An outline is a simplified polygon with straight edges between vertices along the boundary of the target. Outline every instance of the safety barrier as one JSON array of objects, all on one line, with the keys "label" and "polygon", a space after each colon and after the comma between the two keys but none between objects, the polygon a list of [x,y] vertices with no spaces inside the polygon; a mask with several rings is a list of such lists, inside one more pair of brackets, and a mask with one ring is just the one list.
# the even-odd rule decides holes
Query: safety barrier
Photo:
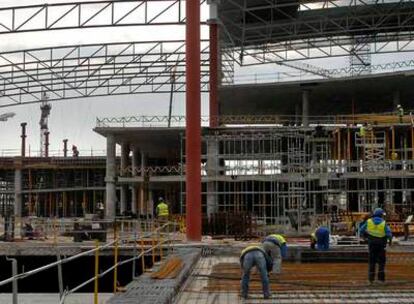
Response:
[{"label": "safety barrier", "polygon": [[[135,278],[137,264],[137,260],[141,260],[141,267],[144,272],[146,267],[144,259],[145,255],[151,255],[153,264],[155,264],[157,255],[161,261],[165,256],[164,250],[168,256],[172,251],[172,242],[176,239],[179,232],[180,224],[173,222],[160,223],[155,221],[150,222],[146,222],[138,220],[132,221],[121,220],[111,222],[113,231],[113,240],[102,244],[96,239],[94,248],[78,254],[61,259],[59,252],[59,247],[56,242],[57,261],[32,270],[21,273],[17,273],[17,259],[7,259],[13,262],[13,276],[7,279],[0,281],[0,286],[13,283],[13,304],[18,304],[18,281],[38,273],[54,267],[58,267],[60,303],[64,304],[67,297],[89,284],[94,283],[94,304],[98,304],[99,294],[99,279],[113,271],[113,293],[118,293],[118,270],[119,266],[130,263],[132,264],[132,279]],[[95,257],[95,272],[93,277],[70,289],[63,290],[62,264],[68,263],[75,260],[93,254]],[[114,262],[112,266],[102,272],[99,272],[99,253],[105,250],[113,250]],[[131,242],[133,245],[133,257],[119,261],[119,251],[126,245],[130,246]],[[142,230],[147,228],[149,231]]]}]

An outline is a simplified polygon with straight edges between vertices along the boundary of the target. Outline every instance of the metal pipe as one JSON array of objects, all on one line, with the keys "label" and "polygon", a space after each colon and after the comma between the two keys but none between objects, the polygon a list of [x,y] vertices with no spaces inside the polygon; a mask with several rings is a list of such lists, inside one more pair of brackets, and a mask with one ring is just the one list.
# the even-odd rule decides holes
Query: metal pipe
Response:
[{"label": "metal pipe", "polygon": [[[58,276],[59,294],[61,300],[64,295],[63,282],[62,264],[60,263],[57,266],[58,272]],[[57,256],[57,260],[59,263],[61,260],[60,254],[58,251]]]},{"label": "metal pipe", "polygon": [[119,242],[117,236],[117,231],[116,224],[115,222],[114,231],[115,242],[114,247],[114,264],[113,283],[113,293],[116,294],[117,292],[117,283],[118,269],[117,264],[118,266],[118,244]]},{"label": "metal pipe", "polygon": [[18,272],[17,261],[15,258],[10,258],[6,257],[6,260],[12,262],[12,273],[14,280],[13,278],[12,285],[12,303],[14,304],[18,304],[18,284],[17,280],[18,280],[17,276]]},{"label": "metal pipe", "polygon": [[49,157],[49,138],[50,132],[48,131],[44,133],[45,137],[44,150],[45,148],[45,157]]},{"label": "metal pipe", "polygon": [[201,126],[200,121],[201,117],[200,74],[200,2],[197,0],[186,0],[186,82],[187,86],[186,93],[186,187],[186,214],[187,228],[186,235],[188,240],[193,241],[201,241]]},{"label": "metal pipe", "polygon": [[218,99],[217,95],[218,83],[218,25],[215,23],[211,23],[209,26],[210,41],[209,76],[209,84],[210,88],[209,95],[209,101],[210,123],[210,127],[218,127],[219,120],[218,116],[219,114]]},{"label": "metal pipe", "polygon": [[64,145],[63,150],[63,155],[66,159],[68,150],[67,146],[68,140],[69,139],[64,139],[63,142]]},{"label": "metal pipe", "polygon": [[21,157],[25,157],[26,151],[26,139],[27,137],[26,132],[26,128],[27,124],[28,123],[24,122],[22,123],[21,124]]},{"label": "metal pipe", "polygon": [[98,291],[99,273],[99,241],[97,240],[95,240],[95,267],[94,286],[94,304],[98,304]]}]

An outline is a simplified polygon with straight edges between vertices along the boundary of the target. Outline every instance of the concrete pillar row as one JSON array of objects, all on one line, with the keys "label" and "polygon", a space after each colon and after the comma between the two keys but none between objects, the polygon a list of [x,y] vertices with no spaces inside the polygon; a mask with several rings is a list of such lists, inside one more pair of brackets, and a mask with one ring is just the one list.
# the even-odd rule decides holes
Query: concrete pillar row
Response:
[{"label": "concrete pillar row", "polygon": [[114,135],[107,135],[107,147],[106,170],[106,175],[105,179],[106,185],[106,195],[105,214],[106,218],[110,219],[116,217],[116,203],[117,199],[116,192],[116,144]]},{"label": "concrete pillar row", "polygon": [[309,90],[303,90],[302,93],[302,124],[304,127],[308,127],[309,125]]}]

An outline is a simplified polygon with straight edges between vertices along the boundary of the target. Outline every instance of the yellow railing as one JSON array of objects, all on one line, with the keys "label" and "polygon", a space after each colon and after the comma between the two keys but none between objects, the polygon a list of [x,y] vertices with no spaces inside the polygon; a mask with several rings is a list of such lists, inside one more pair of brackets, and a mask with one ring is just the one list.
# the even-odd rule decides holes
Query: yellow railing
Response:
[{"label": "yellow railing", "polygon": [[[73,288],[65,291],[61,294],[60,303],[64,303],[67,297],[85,286],[94,282],[94,303],[97,304],[99,300],[99,279],[113,271],[113,293],[118,293],[118,267],[128,263],[132,263],[132,268],[133,277],[135,274],[136,260],[141,259],[141,267],[144,272],[146,267],[144,259],[145,255],[151,255],[153,264],[155,264],[157,256],[161,259],[166,257],[172,244],[179,232],[179,224],[171,221],[161,225],[155,225],[155,222],[149,223],[144,223],[138,220],[128,222],[124,221],[116,221],[112,222],[112,228],[114,232],[113,239],[101,245],[98,240],[95,240],[93,248],[84,252],[62,259],[59,258],[57,261],[32,270],[17,274],[7,279],[0,281],[0,286],[16,282],[21,279],[26,278],[38,273],[54,267],[59,267],[63,264],[68,263],[82,257],[93,254],[95,258],[95,268],[93,277]],[[100,273],[99,270],[99,260],[100,252],[106,250],[113,250],[114,256],[114,262],[112,266]],[[120,249],[124,248],[124,244],[130,248],[131,241],[134,245],[133,249],[135,253],[131,258],[119,261],[119,255]],[[54,241],[57,250],[59,253],[59,243]],[[143,231],[143,227],[153,230],[147,231]],[[162,251],[168,249],[166,254]]]}]

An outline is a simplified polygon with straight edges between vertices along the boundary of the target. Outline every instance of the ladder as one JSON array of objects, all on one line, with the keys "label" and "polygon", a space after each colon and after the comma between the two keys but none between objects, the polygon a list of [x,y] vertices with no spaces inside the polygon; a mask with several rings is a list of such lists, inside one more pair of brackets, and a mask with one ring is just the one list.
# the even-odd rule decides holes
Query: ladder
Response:
[{"label": "ladder", "polygon": [[366,169],[369,171],[375,171],[383,169],[384,165],[385,155],[385,132],[379,132],[373,133],[375,132],[371,129],[366,130],[366,135],[363,139],[364,158],[366,165]]}]

